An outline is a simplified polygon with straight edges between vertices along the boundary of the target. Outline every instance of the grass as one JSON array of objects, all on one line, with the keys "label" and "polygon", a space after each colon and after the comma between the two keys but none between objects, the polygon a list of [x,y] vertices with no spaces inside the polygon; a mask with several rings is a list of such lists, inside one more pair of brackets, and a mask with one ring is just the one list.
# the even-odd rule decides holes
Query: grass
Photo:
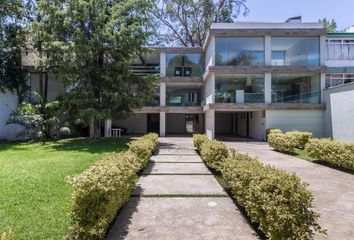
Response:
[{"label": "grass", "polygon": [[121,151],[127,149],[126,140],[97,140],[75,139],[71,140],[50,141],[45,143],[20,143],[0,144],[0,233],[11,228],[14,233],[14,239],[62,239],[67,233],[70,222],[67,215],[72,191],[71,187],[65,182],[65,177],[79,173],[85,170],[93,163],[104,155],[114,151]]},{"label": "grass", "polygon": [[296,149],[294,154],[293,155],[302,159],[310,161],[317,161],[317,159],[311,157],[307,154],[306,150],[298,149]]}]

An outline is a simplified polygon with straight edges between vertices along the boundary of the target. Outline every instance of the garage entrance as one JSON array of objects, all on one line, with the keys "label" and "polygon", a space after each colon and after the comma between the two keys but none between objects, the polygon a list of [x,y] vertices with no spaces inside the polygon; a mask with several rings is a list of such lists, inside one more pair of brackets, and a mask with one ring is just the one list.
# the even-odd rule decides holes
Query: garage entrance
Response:
[{"label": "garage entrance", "polygon": [[204,121],[203,114],[191,114],[173,113],[169,113],[167,114],[166,115],[166,133],[169,134],[191,134],[203,132],[204,126]]},{"label": "garage entrance", "polygon": [[237,111],[233,112],[215,112],[215,137],[247,137],[254,138],[259,140],[263,140],[264,136],[265,126],[265,118],[262,111]]}]

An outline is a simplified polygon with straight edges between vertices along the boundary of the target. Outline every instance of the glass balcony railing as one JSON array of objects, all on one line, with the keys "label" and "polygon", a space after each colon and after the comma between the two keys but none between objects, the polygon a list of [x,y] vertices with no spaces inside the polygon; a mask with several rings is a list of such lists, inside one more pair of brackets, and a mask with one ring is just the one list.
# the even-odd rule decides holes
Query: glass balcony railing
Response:
[{"label": "glass balcony railing", "polygon": [[245,94],[243,90],[234,90],[230,91],[216,91],[215,96],[215,102],[218,103],[235,103],[239,104],[248,103],[263,103],[265,102],[264,93],[246,93]]},{"label": "glass balcony railing", "polygon": [[321,92],[319,91],[309,91],[307,92],[299,93],[288,95],[279,94],[275,92],[272,93],[272,103],[320,103],[321,99]]}]

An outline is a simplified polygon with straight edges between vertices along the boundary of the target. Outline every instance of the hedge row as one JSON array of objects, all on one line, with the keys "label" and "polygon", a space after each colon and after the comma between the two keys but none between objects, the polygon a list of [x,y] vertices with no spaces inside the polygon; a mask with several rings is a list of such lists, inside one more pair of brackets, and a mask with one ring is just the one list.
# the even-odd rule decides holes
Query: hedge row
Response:
[{"label": "hedge row", "polygon": [[158,144],[158,139],[156,134],[147,134],[141,138],[130,143],[129,151],[111,154],[98,161],[88,169],[82,173],[73,177],[68,178],[68,182],[74,189],[69,213],[72,223],[69,239],[104,239],[107,229],[124,203],[128,200],[134,186],[139,171],[145,167],[151,156],[156,149]]},{"label": "hedge row", "polygon": [[352,170],[354,170],[354,144],[345,143],[340,141],[328,139],[327,138],[319,139],[314,138],[310,140],[306,146],[306,150],[309,156],[313,158],[321,160],[326,161],[336,166]]},{"label": "hedge row", "polygon": [[283,133],[281,130],[277,129],[272,129],[267,133],[269,133],[267,137],[270,146],[274,148],[277,151],[286,153],[290,153],[294,152],[296,148],[299,149],[303,149],[306,147],[305,146],[312,137],[312,133],[308,132],[303,132],[295,130],[290,132]]},{"label": "hedge row", "polygon": [[251,221],[259,225],[259,229],[270,239],[310,239],[315,231],[324,232],[317,222],[319,215],[312,210],[313,197],[311,192],[307,189],[307,185],[298,178],[295,174],[289,173],[261,163],[256,159],[245,154],[241,154],[234,149],[227,151],[226,145],[214,140],[208,141],[201,145],[201,156],[203,160],[210,167],[219,171],[228,188],[232,193],[235,199],[245,210]]}]

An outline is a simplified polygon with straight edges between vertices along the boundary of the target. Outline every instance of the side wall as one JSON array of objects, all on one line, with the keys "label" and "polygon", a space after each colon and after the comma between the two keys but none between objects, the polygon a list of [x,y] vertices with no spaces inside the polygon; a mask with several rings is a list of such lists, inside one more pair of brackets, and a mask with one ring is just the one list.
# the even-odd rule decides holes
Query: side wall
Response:
[{"label": "side wall", "polygon": [[327,107],[325,113],[325,136],[345,141],[354,142],[354,132],[353,128],[354,118],[354,84],[350,84],[346,85],[327,89],[324,92],[324,99]]},{"label": "side wall", "polygon": [[324,136],[324,110],[266,110],[266,125],[265,129],[270,128],[278,128],[284,131],[298,130],[312,132],[315,136],[320,137]]},{"label": "side wall", "polygon": [[147,132],[147,114],[145,113],[138,113],[133,116],[126,119],[116,119],[112,121],[112,127],[119,127],[126,128],[128,134],[143,134]]},{"label": "side wall", "polygon": [[10,141],[20,139],[16,136],[22,128],[18,125],[5,125],[7,120],[8,120],[10,113],[16,110],[17,109],[18,101],[17,96],[8,92],[4,93],[6,94],[0,94],[0,140],[5,140]]}]

